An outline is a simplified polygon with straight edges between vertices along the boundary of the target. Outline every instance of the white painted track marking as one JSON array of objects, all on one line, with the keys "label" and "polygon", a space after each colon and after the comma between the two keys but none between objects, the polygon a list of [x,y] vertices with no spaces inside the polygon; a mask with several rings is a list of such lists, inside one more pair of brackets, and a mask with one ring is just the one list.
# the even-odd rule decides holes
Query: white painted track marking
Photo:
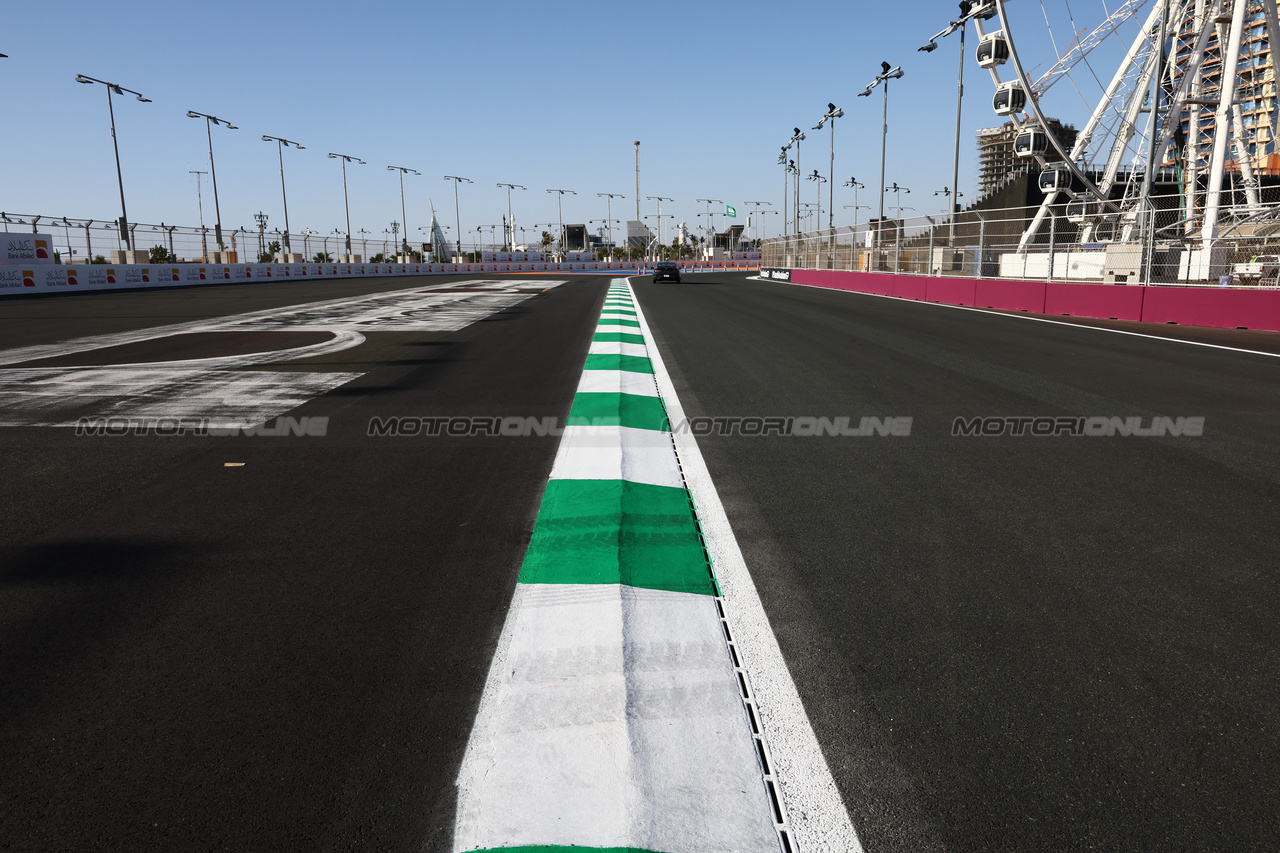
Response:
[{"label": "white painted track marking", "polygon": [[159,362],[145,362],[86,367],[32,368],[19,366],[0,369],[0,426],[75,426],[77,417],[206,419],[210,427],[251,426],[269,420],[363,375],[357,372],[290,371],[245,372],[229,370],[328,354],[361,344],[367,331],[455,331],[534,295],[517,291],[535,284],[542,290],[564,282],[512,279],[499,282],[484,280],[454,282],[449,287],[489,287],[484,293],[453,293],[416,287],[307,303],[67,341],[0,351],[0,365],[8,365],[191,333],[217,331],[277,330],[333,332],[334,339],[306,346],[232,356]]}]

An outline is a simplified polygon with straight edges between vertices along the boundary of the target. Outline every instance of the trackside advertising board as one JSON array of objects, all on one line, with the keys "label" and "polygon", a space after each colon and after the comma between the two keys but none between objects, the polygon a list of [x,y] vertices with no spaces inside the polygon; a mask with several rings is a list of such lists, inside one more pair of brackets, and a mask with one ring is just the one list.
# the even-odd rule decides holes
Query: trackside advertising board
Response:
[{"label": "trackside advertising board", "polygon": [[0,232],[0,265],[13,266],[29,266],[55,263],[52,237],[48,234],[30,233],[14,233]]},{"label": "trackside advertising board", "polygon": [[[390,264],[353,263],[251,264],[62,265],[33,260],[27,263],[0,264],[0,296],[39,293],[185,286],[220,283],[252,283],[258,281],[324,279],[328,278],[492,273],[637,271],[636,263],[614,262],[494,262],[463,264],[396,263]],[[723,262],[715,265],[688,264],[690,270],[747,268],[750,262]],[[40,235],[17,235],[26,238]]]}]

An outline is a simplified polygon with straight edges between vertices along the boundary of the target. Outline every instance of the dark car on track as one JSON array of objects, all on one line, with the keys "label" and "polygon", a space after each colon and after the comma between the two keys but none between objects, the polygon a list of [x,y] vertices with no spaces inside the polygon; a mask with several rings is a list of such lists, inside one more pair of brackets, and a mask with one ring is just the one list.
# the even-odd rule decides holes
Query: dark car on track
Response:
[{"label": "dark car on track", "polygon": [[668,261],[664,261],[656,263],[653,269],[653,281],[656,282],[662,280],[671,280],[678,283],[681,281],[680,269],[677,263]]}]

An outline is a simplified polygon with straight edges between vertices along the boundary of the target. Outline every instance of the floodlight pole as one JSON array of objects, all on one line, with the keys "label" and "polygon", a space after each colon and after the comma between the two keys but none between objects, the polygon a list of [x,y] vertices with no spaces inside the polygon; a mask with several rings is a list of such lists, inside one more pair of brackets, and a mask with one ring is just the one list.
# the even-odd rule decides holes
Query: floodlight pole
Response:
[{"label": "floodlight pole", "polygon": [[232,131],[239,128],[229,122],[210,115],[188,109],[187,116],[194,118],[205,118],[206,126],[210,164],[211,181],[213,186],[215,202],[215,239],[220,253],[226,252],[223,241],[220,217],[220,207],[216,179],[216,170],[212,148],[211,125],[216,124],[223,125]]},{"label": "floodlight pole", "polygon": [[[829,214],[828,231],[833,228],[833,218],[834,204],[833,200],[834,184],[834,133],[835,119],[844,116],[843,110],[836,107],[833,103],[829,103],[827,113],[822,116],[817,125],[813,129],[821,129],[824,123],[830,120],[831,126],[830,157],[828,178],[829,188]],[[820,229],[820,216],[818,225]]]},{"label": "floodlight pole", "polygon": [[882,70],[859,96],[869,96],[876,86],[883,84],[882,146],[880,180],[880,185],[876,248],[879,248],[879,231],[883,228],[884,210],[884,187],[887,135],[887,105],[889,85],[888,80],[903,77],[903,72],[900,66],[891,69],[888,62],[882,62]]},{"label": "floodlight pole", "polygon": [[789,142],[795,145],[797,154],[794,163],[795,173],[797,177],[794,190],[794,210],[796,229],[797,235],[800,231],[799,213],[800,205],[800,193],[799,186],[800,164],[800,143],[806,138],[804,133],[797,127],[793,129],[793,136]]},{"label": "floodlight pole", "polygon": [[128,222],[116,131],[114,121],[114,112],[112,98],[112,92],[123,94],[127,92],[134,95],[139,102],[152,102],[139,93],[115,84],[78,74],[75,78],[76,82],[84,84],[98,83],[104,85],[107,91],[111,129],[121,203],[122,213],[118,226],[127,250],[133,250],[131,236],[127,226]]},{"label": "floodlight pole", "polygon": [[[365,161],[350,155],[332,153],[328,153],[328,158],[335,159],[340,159],[342,163],[343,184],[344,192],[344,207],[346,218],[347,231],[346,235],[345,244],[346,252],[349,263],[352,252],[347,183],[345,168],[347,161],[353,161],[365,165]],[[367,241],[363,251],[367,254]]]},{"label": "floodlight pole", "polygon": [[613,197],[626,198],[623,195],[610,193],[596,193],[597,197],[607,197],[607,224],[609,236],[610,248],[610,258],[614,258],[616,247],[612,237],[611,202]]},{"label": "floodlight pole", "polygon": [[511,189],[528,190],[523,186],[510,183],[499,183],[495,185],[500,188],[504,187],[507,189],[508,205],[508,210],[507,225],[509,238],[507,242],[509,252],[514,250],[514,240],[515,224],[512,210],[511,195]]},{"label": "floodlight pole", "polygon": [[459,242],[456,247],[459,252],[461,251],[461,236],[462,232],[460,224],[460,214],[458,194],[458,187],[461,182],[473,183],[473,181],[464,177],[452,176],[444,176],[444,179],[455,181],[455,212],[457,233]]},{"label": "floodlight pole", "polygon": [[410,172],[416,175],[422,175],[417,171],[406,167],[394,166],[387,166],[387,171],[399,171],[400,190],[400,194],[402,205],[402,221],[404,224],[403,254],[408,255],[410,250],[407,241],[407,234],[408,230],[403,185],[403,177],[406,172]]},{"label": "floodlight pole", "polygon": [[563,262],[564,252],[564,245],[565,239],[562,210],[562,200],[563,194],[567,193],[577,195],[576,191],[561,189],[547,189],[546,193],[557,193],[559,229],[559,250],[560,258]]},{"label": "floodlight pole", "polygon": [[306,147],[283,138],[262,135],[262,141],[277,141],[280,170],[285,227],[282,242],[282,252],[291,254],[291,245],[289,237],[289,228],[287,208],[287,196],[285,184],[282,149],[286,146],[292,145],[302,151]]}]

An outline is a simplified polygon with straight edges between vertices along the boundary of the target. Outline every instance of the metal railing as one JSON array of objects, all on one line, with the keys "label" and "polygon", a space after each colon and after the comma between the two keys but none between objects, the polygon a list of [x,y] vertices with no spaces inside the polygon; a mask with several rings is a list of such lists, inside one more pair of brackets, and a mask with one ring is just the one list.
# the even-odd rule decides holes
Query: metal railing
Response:
[{"label": "metal railing", "polygon": [[764,239],[762,247],[762,267],[841,270],[971,278],[1001,278],[1122,284],[1276,287],[1280,262],[1280,198],[1264,198],[1265,204],[1253,209],[1242,203],[1228,208],[1214,239],[1206,240],[1197,221],[1184,217],[1179,196],[1166,196],[1135,215],[1107,214],[1059,205],[1052,208],[1033,240],[1020,250],[1023,233],[1039,209],[1035,207],[962,211],[859,224]]},{"label": "metal railing", "polygon": [[[59,263],[112,262],[112,253],[125,251],[125,246],[116,220],[0,212],[0,231],[46,233],[52,235]],[[307,262],[338,261],[346,252],[346,233],[338,229],[319,231],[305,228],[285,236],[279,229],[233,228],[223,225],[223,236],[226,252],[235,252],[235,261],[242,263],[257,263],[267,255],[283,263],[285,252]],[[130,223],[130,244],[154,262],[213,262],[217,248],[213,225],[200,226],[138,223]],[[367,262],[379,257],[390,262],[402,253],[404,236],[381,230],[375,231],[356,228],[351,235],[351,252]],[[460,246],[448,245],[452,252],[468,258],[477,252],[506,250],[505,245],[494,243],[488,229],[482,235],[471,234]],[[422,233],[410,233],[407,240],[411,255],[419,254],[426,239]],[[529,249],[544,250],[540,243]]]}]

